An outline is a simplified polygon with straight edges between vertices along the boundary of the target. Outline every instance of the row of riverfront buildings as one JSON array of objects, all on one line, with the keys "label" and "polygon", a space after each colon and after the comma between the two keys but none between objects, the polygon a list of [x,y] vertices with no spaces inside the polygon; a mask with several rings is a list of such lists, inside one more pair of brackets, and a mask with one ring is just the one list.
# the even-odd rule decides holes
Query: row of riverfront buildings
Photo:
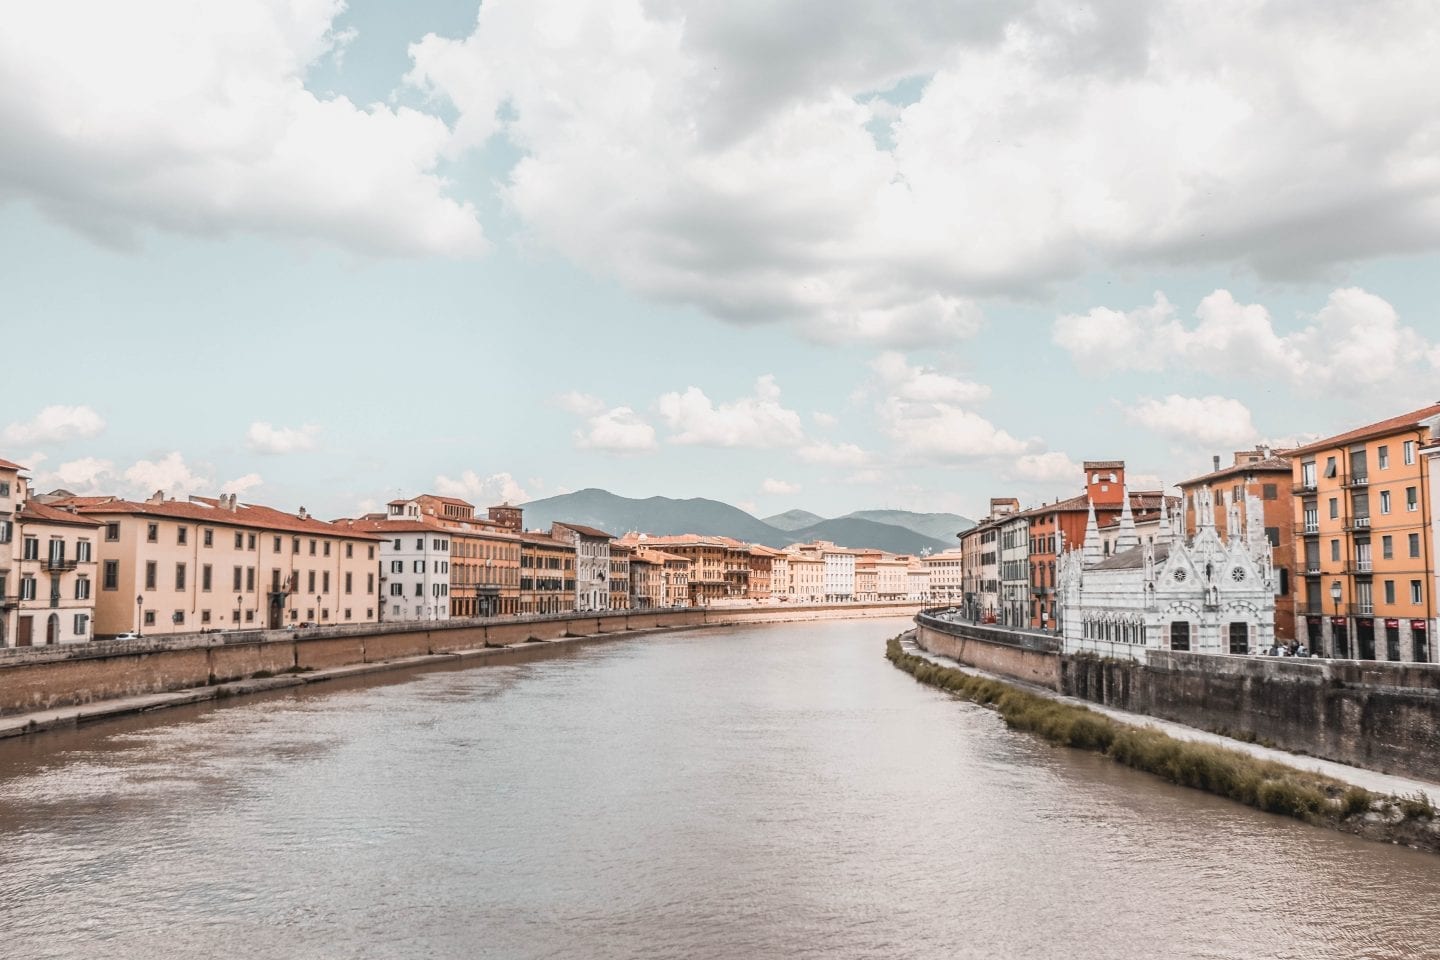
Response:
[{"label": "row of riverfront buildings", "polygon": [[22,466],[0,458],[0,647],[82,642],[133,633],[147,635],[478,617],[594,612],[740,601],[816,603],[932,600],[950,601],[960,595],[959,556],[911,557],[817,542],[776,549],[716,536],[616,536],[581,524],[555,523],[545,530],[525,530],[522,508],[502,503],[483,512],[462,499],[429,495],[391,501],[383,513],[329,520],[240,501],[237,496],[167,498],[162,491],[143,501],[33,491]]},{"label": "row of riverfront buildings", "polygon": [[1149,649],[1252,654],[1292,641],[1323,657],[1435,663],[1440,530],[1433,506],[1440,501],[1440,402],[1285,451],[1262,447],[1235,453],[1230,464],[1214,458],[1212,471],[1179,483],[1180,497],[1128,489],[1123,461],[1086,461],[1082,493],[1024,510],[1014,498],[992,498],[987,518],[959,535],[962,588],[958,606],[972,620],[1059,633],[1067,649],[1134,657]]}]

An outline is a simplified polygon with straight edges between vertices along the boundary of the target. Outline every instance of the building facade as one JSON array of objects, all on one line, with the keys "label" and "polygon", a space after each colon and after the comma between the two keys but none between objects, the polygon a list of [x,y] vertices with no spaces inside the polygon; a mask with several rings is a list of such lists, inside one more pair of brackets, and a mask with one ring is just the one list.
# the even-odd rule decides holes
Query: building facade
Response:
[{"label": "building facade", "polygon": [[0,646],[31,646],[85,642],[93,639],[96,580],[96,549],[100,524],[71,510],[52,507],[32,498],[28,483],[19,465],[0,459]]},{"label": "building facade", "polygon": [[1293,581],[1304,584],[1298,614],[1307,644],[1326,655],[1341,658],[1434,662],[1436,621],[1430,459],[1420,451],[1433,441],[1440,423],[1440,403],[1287,451],[1292,466],[1292,520],[1297,541]]},{"label": "building facade", "polygon": [[574,609],[576,590],[575,578],[576,552],[573,541],[557,539],[546,534],[532,531],[520,534],[520,558],[519,613],[527,615],[540,615],[570,612]]},{"label": "building facade", "polygon": [[1022,512],[1001,521],[998,532],[1000,592],[997,619],[1000,624],[1019,627],[1028,626],[1030,621],[1030,532],[1027,514]]},{"label": "building facade", "polygon": [[553,522],[549,536],[571,544],[575,552],[574,583],[574,609],[578,612],[602,612],[610,609],[611,583],[611,542],[614,538],[606,532],[584,525]]},{"label": "building facade", "polygon": [[1275,576],[1270,547],[1263,533],[1263,510],[1258,499],[1249,497],[1242,516],[1241,505],[1231,501],[1226,512],[1231,536],[1223,538],[1216,532],[1215,505],[1210,488],[1202,487],[1195,495],[1197,534],[1186,539],[1180,517],[1163,516],[1154,541],[1140,541],[1129,509],[1123,511],[1114,553],[1104,557],[1094,513],[1089,514],[1083,548],[1066,551],[1061,557],[1059,575],[1063,648],[1068,653],[1089,653],[1112,658],[1144,659],[1148,650],[1248,655],[1261,653],[1274,643]]},{"label": "building facade", "polygon": [[937,603],[954,604],[963,604],[965,593],[964,564],[963,560],[964,546],[923,557],[920,561],[928,573],[926,580],[928,598]]}]

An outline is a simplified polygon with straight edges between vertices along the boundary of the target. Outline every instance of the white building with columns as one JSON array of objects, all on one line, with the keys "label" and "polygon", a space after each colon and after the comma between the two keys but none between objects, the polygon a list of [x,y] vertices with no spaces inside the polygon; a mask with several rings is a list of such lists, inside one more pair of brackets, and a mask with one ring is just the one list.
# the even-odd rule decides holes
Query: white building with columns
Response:
[{"label": "white building with columns", "polygon": [[1105,556],[1092,505],[1083,547],[1063,553],[1057,569],[1064,651],[1143,660],[1147,650],[1169,650],[1215,654],[1258,654],[1273,645],[1276,577],[1265,532],[1262,505],[1256,497],[1248,497],[1243,510],[1238,502],[1227,503],[1227,530],[1237,533],[1222,539],[1216,531],[1214,495],[1206,488],[1196,493],[1194,506],[1199,522],[1194,537],[1186,541],[1180,515],[1171,517],[1162,498],[1161,519],[1153,541],[1140,539],[1127,497],[1112,553]]}]

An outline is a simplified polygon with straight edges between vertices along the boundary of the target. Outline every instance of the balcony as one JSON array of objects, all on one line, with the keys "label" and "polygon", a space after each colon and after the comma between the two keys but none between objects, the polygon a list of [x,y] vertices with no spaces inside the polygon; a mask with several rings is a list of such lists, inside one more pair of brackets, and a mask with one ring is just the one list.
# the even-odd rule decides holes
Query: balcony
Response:
[{"label": "balcony", "polygon": [[5,611],[17,607],[21,601],[20,597],[16,595],[0,595],[0,611]]},{"label": "balcony", "polygon": [[1303,568],[1303,575],[1311,577],[1322,575],[1322,570],[1319,561],[1307,561]]},{"label": "balcony", "polygon": [[1343,486],[1351,489],[1368,487],[1369,482],[1368,478],[1368,474],[1364,475],[1356,475],[1343,478]]},{"label": "balcony", "polygon": [[63,572],[67,572],[76,569],[77,564],[77,560],[73,558],[51,557],[45,560],[43,565],[45,570],[52,573]]},{"label": "balcony", "polygon": [[1343,527],[1346,532],[1364,532],[1369,530],[1371,525],[1371,516],[1365,515],[1346,519]]},{"label": "balcony", "polygon": [[1299,523],[1295,525],[1294,532],[1296,536],[1319,536],[1319,531],[1318,520],[1314,522],[1309,522]]},{"label": "balcony", "polygon": [[1374,604],[1372,600],[1371,602],[1362,602],[1352,603],[1344,606],[1344,612],[1350,616],[1365,617],[1370,617],[1374,616]]},{"label": "balcony", "polygon": [[1371,576],[1373,573],[1373,566],[1372,561],[1364,560],[1366,561],[1352,561],[1346,564],[1343,571],[1346,575]]},{"label": "balcony", "polygon": [[1317,488],[1316,483],[1312,481],[1299,483],[1292,485],[1292,494],[1297,495],[1312,494],[1316,492]]}]

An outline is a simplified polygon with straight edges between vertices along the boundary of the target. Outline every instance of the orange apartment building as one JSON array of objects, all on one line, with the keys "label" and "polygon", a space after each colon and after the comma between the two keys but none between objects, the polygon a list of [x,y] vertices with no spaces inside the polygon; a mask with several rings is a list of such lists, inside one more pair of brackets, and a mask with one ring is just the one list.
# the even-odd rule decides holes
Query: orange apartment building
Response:
[{"label": "orange apartment building", "polygon": [[1432,510],[1427,460],[1420,450],[1435,438],[1440,421],[1440,403],[1432,405],[1290,450],[1293,522],[1297,544],[1292,561],[1294,583],[1303,583],[1297,615],[1303,622],[1305,643],[1321,655],[1351,659],[1434,663],[1436,617],[1431,534]]},{"label": "orange apartment building", "polygon": [[634,547],[617,542],[610,543],[610,553],[609,610],[627,610],[632,608],[632,574],[631,565],[637,553]]},{"label": "orange apartment building", "polygon": [[575,606],[575,580],[576,550],[573,543],[560,540],[539,532],[525,532],[520,534],[520,581],[519,604],[521,614],[548,614],[574,611]]},{"label": "orange apartment building", "polygon": [[[1296,592],[1293,588],[1292,572],[1295,556],[1295,526],[1289,489],[1292,471],[1291,460],[1261,445],[1251,450],[1234,452],[1232,465],[1222,467],[1218,456],[1214,458],[1214,469],[1209,473],[1178,484],[1182,494],[1186,536],[1194,537],[1197,527],[1193,496],[1202,488],[1209,488],[1216,505],[1232,501],[1243,503],[1249,495],[1261,501],[1265,534],[1271,545],[1272,558],[1279,580],[1275,611],[1275,637],[1286,641],[1296,638]],[[1215,509],[1215,530],[1220,537],[1227,538],[1227,510]]]}]

